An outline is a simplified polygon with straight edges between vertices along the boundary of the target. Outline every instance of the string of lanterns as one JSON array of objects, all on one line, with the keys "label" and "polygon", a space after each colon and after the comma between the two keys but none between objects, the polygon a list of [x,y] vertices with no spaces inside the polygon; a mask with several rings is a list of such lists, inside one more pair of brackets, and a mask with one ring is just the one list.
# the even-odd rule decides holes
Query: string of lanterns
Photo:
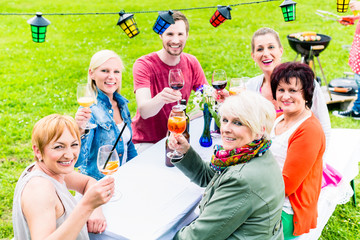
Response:
[{"label": "string of lanterns", "polygon": [[[41,12],[37,12],[35,17],[32,18],[27,21],[31,27],[32,40],[37,43],[41,43],[45,42],[46,33],[46,29],[50,22],[50,21],[43,17]],[[232,10],[231,6],[236,6],[244,4],[260,3],[264,2],[277,1],[279,0],[265,0],[261,1],[235,4],[225,6],[217,5],[217,9],[213,15],[210,19],[210,24],[216,28],[228,19],[231,20],[230,10]],[[130,38],[137,36],[140,32],[135,21],[133,13],[127,13],[123,10],[115,14],[121,15],[117,23],[120,27],[126,34]],[[158,34],[162,34],[170,25],[175,23],[172,16],[173,12],[174,11],[171,10],[167,11],[159,11],[157,19],[153,27],[154,32]],[[296,17],[295,10],[296,1],[289,0],[285,0],[280,6],[285,22],[294,21]],[[203,7],[201,8],[197,8],[179,9],[179,11],[186,10],[200,9],[209,8],[216,8],[214,7]],[[138,13],[143,13],[156,12],[154,11],[148,11],[144,12],[135,12]],[[70,15],[68,14],[50,14],[53,15]],[[73,15],[85,15],[86,13],[80,14],[70,14]],[[95,13],[98,14],[106,14],[104,13]],[[113,14],[112,12],[107,14]],[[21,15],[20,13],[15,15]],[[350,0],[343,0],[348,1]]]}]

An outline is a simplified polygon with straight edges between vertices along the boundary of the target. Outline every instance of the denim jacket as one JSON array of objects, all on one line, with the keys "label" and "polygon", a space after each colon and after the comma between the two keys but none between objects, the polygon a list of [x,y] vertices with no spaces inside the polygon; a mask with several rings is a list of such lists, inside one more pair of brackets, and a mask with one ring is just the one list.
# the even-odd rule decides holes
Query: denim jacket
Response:
[{"label": "denim jacket", "polygon": [[[78,160],[74,167],[79,167],[81,173],[91,176],[98,180],[105,176],[97,169],[97,156],[99,147],[103,145],[112,145],[115,143],[120,131],[113,118],[113,114],[112,105],[109,98],[99,89],[97,89],[98,93],[97,98],[97,104],[91,106],[91,117],[90,122],[97,124],[96,128],[92,129],[86,134],[81,137],[81,149]],[[116,91],[113,96],[116,101],[117,101],[123,121],[126,123],[130,130],[132,139],[131,120],[130,113],[127,106],[128,101],[118,93]],[[137,156],[137,152],[133,143],[130,140],[127,145],[127,157],[126,162]],[[125,161],[122,158],[124,151],[124,143],[121,138],[117,144],[116,148],[121,164]]]}]

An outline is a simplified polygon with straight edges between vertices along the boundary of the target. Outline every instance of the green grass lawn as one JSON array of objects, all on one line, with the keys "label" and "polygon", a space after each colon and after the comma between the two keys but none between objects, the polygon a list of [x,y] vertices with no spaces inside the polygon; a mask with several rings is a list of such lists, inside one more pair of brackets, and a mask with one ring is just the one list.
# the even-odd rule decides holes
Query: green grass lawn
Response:
[{"label": "green grass lawn", "polygon": [[[8,16],[0,15],[0,132],[0,197],[2,203],[0,207],[0,239],[12,238],[11,210],[13,193],[17,179],[22,171],[32,160],[30,138],[32,127],[37,120],[52,113],[60,113],[74,116],[78,106],[76,102],[76,84],[86,81],[88,64],[92,55],[102,49],[110,49],[116,51],[122,58],[125,64],[122,93],[130,102],[129,107],[133,117],[136,109],[135,96],[133,92],[132,65],[139,56],[161,49],[161,42],[152,29],[158,13],[134,14],[140,30],[139,35],[130,40],[116,24],[120,15],[115,14],[97,15],[45,15],[49,13],[69,13],[118,12],[123,9],[127,12],[176,9],[245,3],[252,1],[238,0],[228,1],[200,0],[196,1],[186,0],[181,1],[139,0],[128,1],[110,0],[77,1],[63,0],[42,1],[15,0],[2,2],[0,13],[34,13],[39,11],[44,13],[44,17],[51,21],[45,43],[37,44],[31,41],[30,28],[26,21],[34,16]],[[219,68],[225,69],[229,78],[246,76],[251,77],[260,73],[250,56],[250,44],[252,33],[260,27],[271,27],[279,32],[284,48],[283,61],[293,61],[296,54],[289,46],[285,35],[292,33],[306,31],[313,31],[331,36],[332,40],[326,50],[320,54],[321,63],[328,80],[344,76],[343,71],[351,71],[347,64],[348,52],[341,47],[352,43],[355,26],[345,27],[334,21],[324,19],[315,14],[316,8],[336,13],[335,1],[322,0],[314,1],[297,0],[297,21],[284,23],[279,6],[281,1],[235,6],[231,12],[232,18],[216,28],[208,24],[215,8],[183,11],[190,21],[190,34],[185,51],[194,55],[198,58],[209,81],[213,70]],[[321,239],[356,239],[360,234],[360,215],[350,203],[338,207],[323,232]],[[349,119],[339,119],[331,116],[332,127],[359,128],[360,122]],[[357,196],[360,201],[360,176],[356,180],[357,186]],[[321,75],[317,64],[317,75]]]}]

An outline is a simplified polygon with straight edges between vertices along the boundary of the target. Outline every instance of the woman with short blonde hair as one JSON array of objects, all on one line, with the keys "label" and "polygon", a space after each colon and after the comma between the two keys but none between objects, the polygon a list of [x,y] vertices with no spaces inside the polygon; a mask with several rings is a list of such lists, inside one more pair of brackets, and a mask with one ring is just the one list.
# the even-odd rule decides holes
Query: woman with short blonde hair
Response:
[{"label": "woman with short blonde hair", "polygon": [[220,108],[221,124],[220,128],[222,145],[214,145],[214,154],[211,159],[210,163],[202,161],[201,157],[193,150],[183,135],[171,135],[169,139],[169,147],[185,155],[181,160],[172,160],[173,164],[178,168],[195,183],[202,187],[206,187],[203,197],[199,205],[200,209],[200,216],[189,225],[181,229],[176,235],[174,239],[272,239],[283,239],[281,219],[281,212],[284,199],[284,185],[280,170],[269,149],[271,142],[267,137],[275,119],[275,110],[272,104],[259,94],[245,91],[236,96],[231,96],[226,99]]}]

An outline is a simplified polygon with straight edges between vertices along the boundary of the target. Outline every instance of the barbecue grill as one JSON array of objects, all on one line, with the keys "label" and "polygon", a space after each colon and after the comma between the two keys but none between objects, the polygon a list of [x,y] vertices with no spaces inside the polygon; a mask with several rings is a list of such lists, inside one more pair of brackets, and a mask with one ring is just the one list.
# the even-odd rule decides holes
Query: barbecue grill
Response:
[{"label": "barbecue grill", "polygon": [[[314,55],[316,57],[323,77],[329,94],[330,100],[332,100],[331,94],[328,88],[328,84],[325,77],[320,61],[319,56],[320,53],[325,50],[329,43],[331,39],[331,37],[323,34],[316,34],[322,38],[318,41],[301,41],[293,37],[287,36],[288,41],[290,46],[297,54],[294,61],[296,61],[297,58],[300,53],[301,57],[301,62],[304,63],[308,64],[311,68],[313,68],[315,74],[316,74],[315,70],[315,66],[313,58]],[[316,77],[317,81],[318,80],[320,79]],[[321,78],[319,83],[321,84]]]},{"label": "barbecue grill", "polygon": [[[308,63],[308,60],[312,58],[312,55],[318,57],[321,52],[326,49],[331,39],[331,37],[323,34],[316,34],[321,37],[321,40],[317,41],[301,41],[288,35],[287,37],[290,46],[297,54],[296,59],[299,54],[300,54],[302,58],[302,62],[304,62]],[[322,47],[316,47],[318,46],[324,46]],[[312,49],[312,53],[311,55],[311,51]]]}]

